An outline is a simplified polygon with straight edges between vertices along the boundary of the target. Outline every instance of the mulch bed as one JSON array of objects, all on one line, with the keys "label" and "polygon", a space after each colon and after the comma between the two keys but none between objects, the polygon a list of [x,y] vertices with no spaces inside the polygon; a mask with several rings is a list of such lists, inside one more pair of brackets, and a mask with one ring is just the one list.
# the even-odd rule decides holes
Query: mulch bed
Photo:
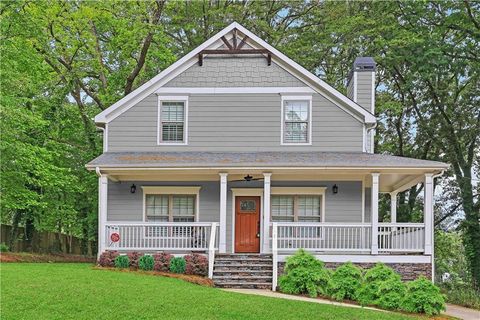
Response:
[{"label": "mulch bed", "polygon": [[94,263],[96,260],[96,258],[91,256],[76,255],[66,254],[48,254],[28,253],[20,252],[22,253],[10,252],[2,252],[0,255],[0,262],[3,263]]},{"label": "mulch bed", "polygon": [[208,278],[196,275],[179,274],[173,273],[154,271],[147,271],[132,269],[123,269],[108,267],[102,267],[97,265],[91,269],[98,270],[105,270],[121,272],[132,273],[147,275],[157,276],[161,276],[183,280],[191,283],[208,287],[214,287],[213,281]]}]

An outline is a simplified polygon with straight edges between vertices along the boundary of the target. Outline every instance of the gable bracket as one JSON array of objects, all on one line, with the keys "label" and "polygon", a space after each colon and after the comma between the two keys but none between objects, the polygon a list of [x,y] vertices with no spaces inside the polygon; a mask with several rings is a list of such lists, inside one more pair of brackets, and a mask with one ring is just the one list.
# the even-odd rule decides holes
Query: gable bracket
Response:
[{"label": "gable bracket", "polygon": [[199,66],[203,66],[203,58],[205,54],[213,54],[211,55],[220,54],[230,54],[234,55],[245,54],[259,54],[266,55],[267,63],[269,67],[271,64],[272,56],[271,52],[267,49],[241,49],[246,43],[248,36],[245,35],[242,40],[238,42],[237,35],[237,31],[236,27],[233,31],[233,36],[232,40],[233,44],[229,43],[225,36],[221,37],[222,42],[226,45],[227,49],[204,49],[198,53],[198,62]]}]

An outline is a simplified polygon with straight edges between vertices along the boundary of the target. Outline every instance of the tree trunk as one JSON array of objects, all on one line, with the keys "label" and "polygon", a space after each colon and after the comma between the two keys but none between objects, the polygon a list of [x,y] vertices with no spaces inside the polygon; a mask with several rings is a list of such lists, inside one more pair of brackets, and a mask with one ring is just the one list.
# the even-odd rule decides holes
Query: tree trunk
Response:
[{"label": "tree trunk", "polygon": [[34,223],[33,219],[29,217],[29,218],[26,219],[25,224],[25,237],[24,241],[25,245],[25,251],[29,252],[33,252],[33,245],[34,227]]},{"label": "tree trunk", "polygon": [[10,232],[10,237],[8,245],[10,249],[10,251],[14,252],[15,251],[17,247],[18,231],[18,226],[20,222],[21,214],[21,213],[17,211],[15,211],[13,218],[12,224],[12,228]]}]

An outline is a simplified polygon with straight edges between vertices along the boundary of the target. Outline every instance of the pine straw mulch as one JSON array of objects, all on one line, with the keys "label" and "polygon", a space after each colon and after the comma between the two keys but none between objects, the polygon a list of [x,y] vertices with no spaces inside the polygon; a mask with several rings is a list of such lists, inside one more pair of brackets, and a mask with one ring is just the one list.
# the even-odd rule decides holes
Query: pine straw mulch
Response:
[{"label": "pine straw mulch", "polygon": [[58,253],[60,254],[42,254],[38,253],[12,252],[0,252],[0,262],[3,263],[94,263],[96,260],[96,258],[91,256],[78,255],[66,254]]},{"label": "pine straw mulch", "polygon": [[144,275],[159,276],[174,278],[186,281],[195,284],[208,287],[214,287],[213,281],[208,278],[196,275],[179,274],[166,272],[154,271],[146,271],[134,269],[122,269],[110,267],[103,267],[96,265],[91,269],[98,270],[106,270],[120,272],[140,274]]}]

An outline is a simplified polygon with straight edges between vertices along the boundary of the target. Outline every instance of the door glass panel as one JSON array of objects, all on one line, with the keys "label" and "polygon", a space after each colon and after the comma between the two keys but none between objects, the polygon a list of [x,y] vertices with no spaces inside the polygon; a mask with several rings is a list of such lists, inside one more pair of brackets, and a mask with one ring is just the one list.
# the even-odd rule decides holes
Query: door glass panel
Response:
[{"label": "door glass panel", "polygon": [[253,200],[241,200],[240,203],[240,210],[243,211],[255,211],[256,209],[256,202]]}]

